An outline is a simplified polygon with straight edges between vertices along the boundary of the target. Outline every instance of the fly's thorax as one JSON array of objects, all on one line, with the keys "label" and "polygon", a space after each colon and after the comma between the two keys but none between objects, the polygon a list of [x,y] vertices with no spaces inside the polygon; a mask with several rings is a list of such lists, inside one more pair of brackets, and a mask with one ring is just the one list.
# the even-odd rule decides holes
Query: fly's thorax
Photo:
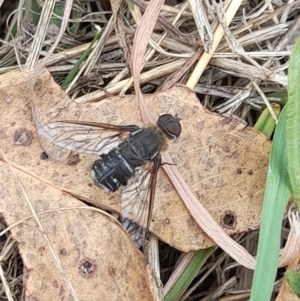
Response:
[{"label": "fly's thorax", "polygon": [[153,129],[153,131],[155,131],[157,136],[159,137],[160,145],[160,152],[162,151],[166,151],[168,148],[169,143],[169,139],[165,133],[161,130],[157,124],[151,124],[149,127]]},{"label": "fly's thorax", "polygon": [[125,143],[121,147],[121,152],[125,159],[126,158],[131,166],[139,166],[143,165],[148,162],[153,160],[166,146],[166,139],[163,133],[158,126],[153,126],[151,125],[134,132],[130,134],[128,138]]}]

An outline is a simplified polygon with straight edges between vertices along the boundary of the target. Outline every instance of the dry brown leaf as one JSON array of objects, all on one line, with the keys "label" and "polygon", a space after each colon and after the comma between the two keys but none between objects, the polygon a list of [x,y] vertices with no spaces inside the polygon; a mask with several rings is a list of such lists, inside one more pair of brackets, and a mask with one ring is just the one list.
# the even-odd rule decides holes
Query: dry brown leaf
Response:
[{"label": "dry brown leaf", "polygon": [[[178,140],[170,143],[169,152],[177,167],[193,192],[211,214],[229,234],[238,233],[259,226],[261,209],[270,147],[270,142],[262,135],[235,118],[228,118],[206,111],[201,105],[193,92],[183,87],[176,87],[168,91],[145,97],[151,116],[155,120],[163,113],[178,113],[182,121],[182,133]],[[94,185],[88,168],[98,156],[88,155],[80,155],[80,160],[76,165],[40,160],[39,155],[42,151],[32,122],[29,107],[20,108],[24,102],[21,97],[25,95],[24,84],[30,75],[28,71],[17,76],[1,80],[3,91],[0,96],[5,99],[11,99],[10,103],[1,102],[2,109],[10,113],[1,121],[3,125],[12,124],[12,126],[2,126],[3,148],[11,161],[42,178],[73,193],[98,206],[106,206],[118,212],[119,209],[120,192],[108,194]],[[38,81],[38,88],[36,96],[36,105],[43,124],[57,120],[82,120],[118,124],[141,124],[137,102],[134,96],[113,97],[94,104],[72,104],[67,109],[62,109],[66,95],[52,79],[47,71],[43,71],[42,77]],[[158,178],[151,231],[165,242],[185,252],[210,246],[214,243],[208,238],[193,220],[162,169],[161,168]],[[30,145],[13,146],[14,132],[23,128],[32,132],[32,140]],[[224,225],[223,220],[226,215],[235,219],[231,226]],[[13,85],[14,89],[9,88]]]},{"label": "dry brown leaf", "polygon": [[[12,235],[19,243],[19,249],[25,266],[27,270],[27,279],[25,283],[27,300],[73,300],[67,285],[65,279],[59,271],[58,265],[50,251],[51,247],[58,256],[65,276],[71,283],[79,300],[155,300],[151,287],[151,277],[143,256],[134,245],[119,223],[107,214],[92,210],[92,208],[43,182],[38,180],[23,172],[18,171],[17,175],[23,184],[39,218],[47,232],[51,245],[47,241],[32,215],[24,195],[7,164],[0,160],[0,196],[0,203],[1,213],[8,225],[22,221],[11,229]],[[20,155],[27,159],[27,155],[21,151]]]}]

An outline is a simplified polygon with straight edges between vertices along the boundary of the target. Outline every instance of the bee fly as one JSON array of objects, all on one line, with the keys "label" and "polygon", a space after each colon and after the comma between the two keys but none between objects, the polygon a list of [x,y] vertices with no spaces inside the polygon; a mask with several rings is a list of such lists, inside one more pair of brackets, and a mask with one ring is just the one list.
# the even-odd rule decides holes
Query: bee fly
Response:
[{"label": "bee fly", "polygon": [[160,152],[167,149],[167,139],[172,140],[178,138],[181,132],[180,120],[177,116],[173,116],[169,114],[163,114],[158,119],[157,124],[148,126],[141,128],[136,125],[128,125],[124,126],[98,123],[73,121],[55,122],[47,124],[40,129],[40,134],[56,145],[76,152],[91,153],[99,154],[101,158],[93,163],[91,171],[96,185],[111,193],[118,190],[120,186],[125,186],[121,194],[121,210],[120,221],[137,246],[141,247],[146,237],[151,219],[153,202],[155,193],[157,173],[161,164],[161,159]]}]

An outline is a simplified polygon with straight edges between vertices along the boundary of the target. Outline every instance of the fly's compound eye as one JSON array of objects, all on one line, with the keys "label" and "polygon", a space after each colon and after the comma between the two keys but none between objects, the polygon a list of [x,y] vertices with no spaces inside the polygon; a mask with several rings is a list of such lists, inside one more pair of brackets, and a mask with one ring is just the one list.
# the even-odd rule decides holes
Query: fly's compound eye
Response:
[{"label": "fly's compound eye", "polygon": [[165,115],[161,115],[158,120],[157,123],[160,128],[168,137],[168,138],[173,140],[174,139],[178,138],[181,132],[181,126],[179,117],[168,114],[163,114]]}]

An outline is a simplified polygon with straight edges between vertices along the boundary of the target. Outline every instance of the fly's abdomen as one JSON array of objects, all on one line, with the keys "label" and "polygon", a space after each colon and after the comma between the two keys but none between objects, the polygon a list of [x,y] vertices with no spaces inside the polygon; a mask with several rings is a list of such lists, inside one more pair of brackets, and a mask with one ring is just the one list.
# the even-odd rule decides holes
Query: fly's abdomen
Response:
[{"label": "fly's abdomen", "polygon": [[113,192],[117,190],[122,185],[126,185],[128,179],[133,175],[134,169],[130,166],[126,160],[121,154],[118,149],[113,149],[107,154],[102,155],[100,159],[94,162],[92,169],[92,173],[94,177],[96,184],[102,188],[109,191]]}]

